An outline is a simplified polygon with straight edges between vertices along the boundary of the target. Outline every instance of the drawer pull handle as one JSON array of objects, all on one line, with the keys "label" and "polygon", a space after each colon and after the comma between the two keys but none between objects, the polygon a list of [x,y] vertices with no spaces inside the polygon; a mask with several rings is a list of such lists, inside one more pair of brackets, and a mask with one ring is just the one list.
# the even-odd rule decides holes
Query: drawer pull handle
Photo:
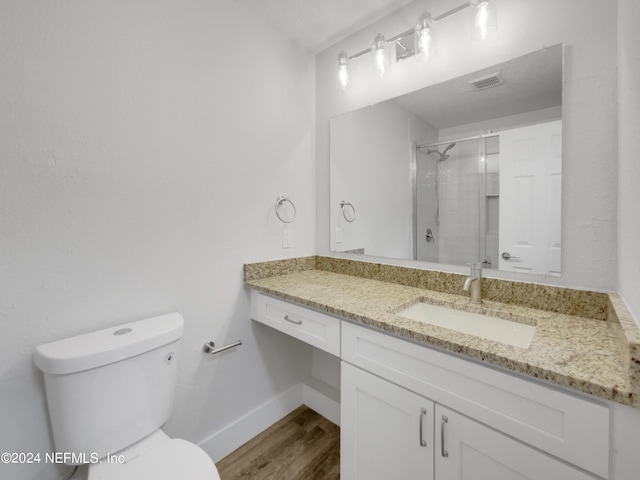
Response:
[{"label": "drawer pull handle", "polygon": [[447,450],[444,448],[445,442],[445,424],[448,423],[448,417],[443,415],[441,421],[441,456],[446,458],[449,455]]},{"label": "drawer pull handle", "polygon": [[422,447],[426,447],[428,443],[424,440],[423,435],[423,420],[427,413],[426,409],[425,408],[421,408],[419,426],[419,438],[420,446]]},{"label": "drawer pull handle", "polygon": [[285,315],[283,319],[289,322],[297,325],[301,325],[302,323],[302,321],[300,320],[294,320],[290,319],[288,315]]}]

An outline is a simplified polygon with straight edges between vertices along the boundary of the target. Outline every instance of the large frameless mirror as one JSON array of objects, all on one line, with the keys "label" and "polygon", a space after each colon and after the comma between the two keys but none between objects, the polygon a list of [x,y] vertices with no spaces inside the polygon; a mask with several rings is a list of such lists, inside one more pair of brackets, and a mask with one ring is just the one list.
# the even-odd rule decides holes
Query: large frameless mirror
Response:
[{"label": "large frameless mirror", "polygon": [[331,251],[450,264],[484,263],[482,267],[559,277],[561,270],[562,82],[562,45],[556,45],[467,75],[333,118],[330,123],[330,211]]}]

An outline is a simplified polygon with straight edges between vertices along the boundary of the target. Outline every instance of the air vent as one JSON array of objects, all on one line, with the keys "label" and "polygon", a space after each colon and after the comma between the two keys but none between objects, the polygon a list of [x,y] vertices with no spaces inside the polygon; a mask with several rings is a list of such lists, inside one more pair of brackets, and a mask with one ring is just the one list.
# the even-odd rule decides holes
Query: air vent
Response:
[{"label": "air vent", "polygon": [[481,90],[497,86],[503,84],[504,80],[499,72],[497,72],[489,75],[472,80],[468,82],[471,85],[477,90]]}]

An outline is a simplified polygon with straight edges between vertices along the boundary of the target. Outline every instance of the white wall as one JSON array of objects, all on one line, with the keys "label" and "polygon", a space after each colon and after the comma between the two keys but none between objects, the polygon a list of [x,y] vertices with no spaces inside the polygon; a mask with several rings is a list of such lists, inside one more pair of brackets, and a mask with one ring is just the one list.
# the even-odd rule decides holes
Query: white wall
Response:
[{"label": "white wall", "polygon": [[[412,142],[422,143],[435,136],[435,129],[423,120],[392,102],[384,102],[331,120],[331,182],[333,186],[331,202],[331,251],[344,251],[364,248],[364,254],[404,258],[413,258],[413,229],[411,177]],[[339,205],[342,200],[352,203],[357,214],[354,222],[347,222]],[[336,228],[342,229],[342,242],[338,243],[336,239]]]},{"label": "white wall", "polygon": [[[390,36],[411,28],[425,4],[417,1],[318,54],[316,60],[318,234],[317,241],[319,253],[328,253],[329,238],[327,205],[329,196],[328,121],[333,116],[504,61],[561,42],[565,44],[565,78],[563,106],[563,250],[562,277],[558,279],[535,278],[535,282],[608,290],[616,289],[616,245],[617,185],[616,32],[617,12],[615,3],[592,0],[535,0],[510,0],[499,3],[499,31],[495,37],[485,42],[470,42],[467,12],[448,17],[439,24],[438,56],[431,64],[409,61],[397,64],[390,77],[381,79],[371,75],[368,56],[353,61],[353,84],[347,92],[342,92],[335,87],[335,63],[338,53],[343,49],[352,54],[366,48],[378,31]],[[435,17],[460,4],[455,0],[433,0],[427,4]],[[466,267],[446,267],[452,271],[466,271]],[[533,280],[527,277],[511,274],[509,278]],[[491,276],[508,276],[501,272],[491,272]]]},{"label": "white wall", "polygon": [[[180,311],[186,319],[186,334],[182,341],[178,395],[174,414],[166,428],[169,434],[199,442],[307,377],[311,371],[311,349],[249,321],[248,296],[242,285],[242,266],[245,262],[315,254],[314,111],[314,59],[230,0],[134,1],[125,2],[4,0],[0,20],[0,64],[2,68],[0,112],[0,451],[52,452],[41,374],[32,366],[32,352],[38,344],[166,312]],[[44,464],[22,466],[0,465],[0,479],[49,479],[66,477],[68,468]],[[282,227],[272,212],[276,197],[283,194],[295,201],[299,215],[293,224],[293,249],[281,249]],[[200,351],[205,341],[213,340],[219,345],[239,339],[245,343],[240,348],[210,359]]]},{"label": "white wall", "polygon": [[619,252],[618,267],[619,291],[625,300],[636,320],[640,323],[640,296],[638,292],[640,284],[640,216],[637,209],[640,204],[640,139],[638,133],[640,126],[640,31],[637,27],[637,20],[640,16],[640,3],[636,0],[619,0],[618,22],[619,104],[619,170],[618,203],[619,214],[618,245]]}]

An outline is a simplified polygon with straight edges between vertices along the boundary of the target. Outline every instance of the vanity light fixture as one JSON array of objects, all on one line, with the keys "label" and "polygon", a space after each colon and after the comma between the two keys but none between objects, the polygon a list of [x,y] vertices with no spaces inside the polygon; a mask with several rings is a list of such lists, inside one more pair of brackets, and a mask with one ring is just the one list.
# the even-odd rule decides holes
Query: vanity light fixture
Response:
[{"label": "vanity light fixture", "polygon": [[350,84],[349,69],[349,65],[351,60],[345,51],[341,51],[338,57],[337,63],[338,67],[338,78],[340,87],[344,90],[348,88]]},{"label": "vanity light fixture", "polygon": [[[429,60],[437,55],[437,50],[435,26],[438,21],[468,8],[470,9],[472,26],[471,35],[473,39],[486,39],[497,31],[497,13],[496,0],[470,0],[436,17],[432,17],[430,13],[424,12],[419,18],[414,28],[387,39],[381,34],[376,35],[370,48],[349,56],[345,51],[341,51],[337,60],[339,85],[344,90],[350,85],[349,70],[350,62],[366,54],[371,53],[373,66],[378,75],[383,76],[390,70],[390,58],[389,47],[397,45],[405,52],[396,58],[397,62],[413,56],[421,60]],[[412,36],[413,49],[407,46],[403,40]]]},{"label": "vanity light fixture", "polygon": [[415,48],[414,50],[416,58],[427,61],[435,57],[437,53],[436,35],[434,29],[435,25],[435,21],[429,12],[424,12],[420,17],[415,27],[415,38],[414,42]]},{"label": "vanity light fixture", "polygon": [[471,30],[471,38],[474,40],[483,40],[494,34],[497,30],[497,9],[495,0],[471,0],[469,4],[470,8]]},{"label": "vanity light fixture", "polygon": [[382,34],[378,34],[375,38],[370,48],[372,56],[373,67],[379,76],[382,77],[389,71],[390,65],[388,47],[388,43]]}]

